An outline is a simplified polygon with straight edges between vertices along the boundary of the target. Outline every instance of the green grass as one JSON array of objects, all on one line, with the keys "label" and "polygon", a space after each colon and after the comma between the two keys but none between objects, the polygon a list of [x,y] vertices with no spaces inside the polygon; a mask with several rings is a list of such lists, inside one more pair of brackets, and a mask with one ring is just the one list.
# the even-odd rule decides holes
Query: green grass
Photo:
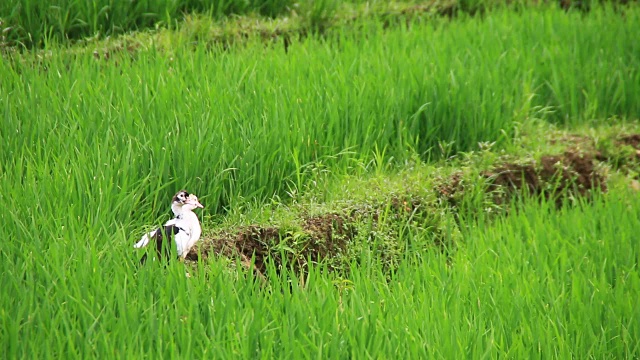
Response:
[{"label": "green grass", "polygon": [[[2,285],[5,290],[1,312],[3,353],[10,358],[31,357],[209,357],[271,358],[276,357],[337,357],[356,356],[421,358],[425,356],[447,358],[493,356],[563,358],[632,358],[640,356],[637,293],[640,288],[638,265],[640,255],[637,240],[639,197],[619,190],[588,204],[556,210],[554,205],[525,202],[514,215],[494,222],[467,222],[458,249],[450,259],[436,251],[408,254],[390,278],[383,272],[375,254],[363,252],[349,279],[340,279],[313,268],[302,287],[297,277],[269,272],[270,285],[266,288],[238,273],[228,271],[222,262],[212,262],[186,279],[183,265],[176,263],[165,270],[151,265],[136,273],[128,261],[108,243],[89,241],[94,246],[65,246],[56,240],[45,254],[31,241],[23,243],[23,254],[3,250]],[[401,235],[398,242],[418,242],[425,232]]]},{"label": "green grass", "polygon": [[248,0],[238,1],[220,0],[214,1],[192,0],[155,0],[133,1],[96,0],[88,1],[64,0],[35,1],[31,0],[9,0],[0,4],[0,18],[4,21],[0,26],[9,43],[19,42],[29,47],[46,45],[52,42],[102,35],[110,35],[157,26],[173,26],[185,13],[200,12],[216,17],[234,14],[244,14],[250,12],[256,12],[269,16],[279,15],[289,10],[294,3],[290,0]]},{"label": "green grass", "polygon": [[[232,19],[241,16],[257,16],[263,20],[276,18],[299,18],[307,30],[320,30],[326,28],[336,17],[340,18],[346,10],[356,7],[368,9],[375,8],[383,9],[392,8],[398,3],[402,5],[426,4],[443,5],[441,2],[428,2],[416,0],[403,1],[325,0],[307,0],[303,1],[285,0],[153,0],[129,1],[99,0],[84,1],[72,0],[8,0],[0,4],[0,48],[5,45],[33,48],[49,47],[59,43],[65,44],[72,41],[98,37],[107,37],[144,29],[173,28],[180,25],[187,15],[198,14],[218,20]],[[458,6],[462,11],[502,3],[498,0],[484,0],[476,4],[468,4],[462,1]],[[444,5],[450,6],[457,3],[450,2]]]},{"label": "green grass", "polygon": [[[639,14],[637,8],[631,8],[622,22],[616,13],[600,9],[587,16],[550,10],[518,14],[500,11],[484,19],[465,19],[449,23],[419,23],[383,32],[380,22],[367,22],[356,36],[344,30],[323,41],[314,37],[294,42],[286,54],[278,44],[266,47],[259,41],[226,51],[204,48],[178,48],[168,54],[151,49],[98,62],[91,53],[70,55],[54,53],[35,63],[28,57],[2,60],[1,109],[4,118],[2,163],[3,175],[0,184],[4,194],[17,187],[28,197],[40,200],[37,207],[46,219],[49,213],[81,214],[108,224],[127,220],[132,212],[147,218],[146,212],[181,186],[204,196],[214,214],[240,197],[263,199],[288,193],[320,175],[312,169],[324,169],[332,173],[350,172],[377,153],[400,164],[416,153],[428,159],[446,149],[453,152],[475,149],[479,141],[509,141],[517,124],[537,117],[567,125],[614,116],[634,119],[640,115],[638,58],[640,30],[634,26]],[[31,211],[19,200],[10,199],[16,212]],[[59,198],[71,200],[61,205]]]},{"label": "green grass", "polygon": [[4,240],[0,253],[0,284],[6,293],[0,301],[0,343],[6,357],[286,357],[482,357],[639,357],[636,294],[639,290],[637,233],[639,198],[620,187],[588,204],[556,210],[551,205],[527,202],[508,217],[490,220],[468,213],[455,250],[448,255],[404,245],[429,242],[431,233],[423,228],[397,232],[398,262],[392,267],[362,239],[347,279],[314,267],[302,287],[294,276],[270,270],[268,288],[219,259],[201,263],[188,279],[181,264],[135,270],[132,244],[145,226],[167,213],[167,199],[180,187],[197,193],[206,207],[202,214],[207,228],[229,213],[243,216],[244,206],[298,200],[300,192],[337,181],[345,174],[380,176],[397,168],[478,149],[478,142],[497,142],[494,151],[518,149],[517,132],[536,121],[569,128],[614,118],[624,122],[640,118],[639,7],[630,6],[622,14],[599,6],[586,15],[549,8],[520,12],[500,10],[480,16],[426,22],[419,19],[387,28],[382,20],[372,19],[293,41],[286,52],[278,41],[266,44],[257,37],[228,49],[184,42],[114,54],[109,60],[95,58],[90,51],[71,53],[55,48],[0,58],[0,142],[0,201],[6,210],[0,212]]}]

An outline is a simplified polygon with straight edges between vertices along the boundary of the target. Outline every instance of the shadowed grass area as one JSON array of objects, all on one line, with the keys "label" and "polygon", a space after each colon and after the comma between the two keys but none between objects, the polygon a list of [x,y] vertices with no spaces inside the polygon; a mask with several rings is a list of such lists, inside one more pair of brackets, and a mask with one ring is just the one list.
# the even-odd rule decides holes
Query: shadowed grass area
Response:
[{"label": "shadowed grass area", "polygon": [[401,12],[433,8],[436,12],[441,9],[450,14],[458,10],[474,12],[478,9],[504,5],[505,1],[485,0],[475,3],[464,1],[429,1],[411,0],[407,1],[319,0],[302,1],[284,0],[228,0],[214,1],[192,0],[155,0],[133,1],[96,0],[88,1],[64,0],[35,1],[31,0],[11,0],[0,3],[0,49],[4,46],[19,46],[23,48],[42,48],[88,38],[103,38],[148,29],[173,28],[180,27],[185,20],[194,15],[206,18],[211,22],[223,22],[244,17],[254,18],[259,22],[267,22],[271,19],[278,18],[286,22],[291,21],[299,25],[304,31],[322,31],[331,26],[335,21],[349,19],[355,12],[356,16],[373,11],[382,15],[397,12],[399,7]]},{"label": "shadowed grass area", "polygon": [[[157,26],[172,26],[186,13],[203,13],[217,18],[234,14],[243,14],[255,12],[268,16],[276,16],[289,11],[294,4],[291,0],[238,0],[213,1],[191,0],[155,0],[133,1],[95,0],[90,1],[60,0],[35,1],[30,0],[13,0],[3,2],[0,6],[0,17],[3,21],[0,27],[9,43],[22,43],[28,47],[45,45],[53,42],[102,35],[110,35]],[[330,2],[334,4],[335,0],[317,1],[321,3]]]}]

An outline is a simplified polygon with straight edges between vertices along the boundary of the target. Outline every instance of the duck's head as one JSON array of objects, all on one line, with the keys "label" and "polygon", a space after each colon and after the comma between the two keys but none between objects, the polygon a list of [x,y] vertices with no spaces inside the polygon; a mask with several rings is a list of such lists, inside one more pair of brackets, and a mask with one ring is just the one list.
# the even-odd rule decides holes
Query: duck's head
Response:
[{"label": "duck's head", "polygon": [[183,207],[184,210],[192,210],[196,208],[204,208],[204,207],[198,200],[197,196],[194,194],[190,194],[187,199]]},{"label": "duck's head", "polygon": [[173,196],[171,208],[175,215],[179,215],[181,213],[186,210],[192,210],[196,208],[203,208],[198,199],[196,195],[188,193],[186,190],[182,190],[177,193]]}]

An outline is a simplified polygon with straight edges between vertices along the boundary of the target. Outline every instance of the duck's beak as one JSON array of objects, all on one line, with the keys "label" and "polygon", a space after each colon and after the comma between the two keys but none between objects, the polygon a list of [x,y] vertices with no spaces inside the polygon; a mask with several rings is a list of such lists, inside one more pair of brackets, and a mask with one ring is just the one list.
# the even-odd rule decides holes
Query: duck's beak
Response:
[{"label": "duck's beak", "polygon": [[187,204],[188,203],[195,206],[196,207],[200,208],[204,208],[204,207],[198,200],[194,195],[187,200]]}]

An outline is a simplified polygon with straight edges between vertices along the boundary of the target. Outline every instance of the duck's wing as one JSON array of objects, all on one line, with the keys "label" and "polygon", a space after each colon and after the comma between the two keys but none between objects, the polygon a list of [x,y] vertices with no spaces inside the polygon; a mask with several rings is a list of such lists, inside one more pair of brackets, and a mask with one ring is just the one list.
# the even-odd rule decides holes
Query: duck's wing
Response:
[{"label": "duck's wing", "polygon": [[[146,247],[152,239],[157,241],[158,239],[157,237],[162,235],[161,232],[161,228],[158,228],[144,235],[143,235],[139,241],[135,245],[134,243],[134,248],[139,248]],[[174,226],[178,218],[173,218],[164,223],[165,233],[170,233],[171,231],[167,229],[167,227]]]},{"label": "duck's wing", "polygon": [[[170,224],[147,234],[135,245],[142,244],[145,246],[149,243],[155,243],[156,253],[158,259],[164,258],[169,260],[171,251],[170,249],[171,245],[171,239],[176,240],[176,244],[179,244],[185,236],[186,232],[180,227],[174,224]],[[139,264],[144,264],[147,259],[147,254],[145,253],[141,259]]]},{"label": "duck's wing", "polygon": [[142,236],[140,240],[135,244],[134,243],[134,248],[141,248],[147,246],[151,240],[157,236],[160,230],[161,229],[156,229]]}]

